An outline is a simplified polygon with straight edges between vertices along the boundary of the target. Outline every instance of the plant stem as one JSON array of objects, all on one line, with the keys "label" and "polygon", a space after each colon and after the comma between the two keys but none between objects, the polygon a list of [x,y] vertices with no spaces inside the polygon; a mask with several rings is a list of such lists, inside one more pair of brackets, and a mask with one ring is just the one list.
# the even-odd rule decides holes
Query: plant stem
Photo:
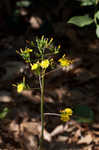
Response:
[{"label": "plant stem", "polygon": [[44,134],[44,79],[45,73],[46,72],[42,73],[41,82],[41,128],[42,126],[41,132],[40,145],[40,150],[42,149],[42,146]]},{"label": "plant stem", "polygon": [[51,116],[59,116],[60,118],[60,114],[54,113],[44,113],[44,116],[48,116],[46,115]]}]

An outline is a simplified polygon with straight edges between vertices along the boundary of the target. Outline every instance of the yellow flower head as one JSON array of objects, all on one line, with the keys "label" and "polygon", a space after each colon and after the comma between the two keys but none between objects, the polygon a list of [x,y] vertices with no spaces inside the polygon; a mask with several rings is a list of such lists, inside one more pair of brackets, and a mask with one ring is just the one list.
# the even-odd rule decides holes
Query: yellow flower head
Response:
[{"label": "yellow flower head", "polygon": [[57,61],[59,61],[61,66],[63,67],[67,67],[73,62],[67,58],[66,57],[65,53],[62,58]]},{"label": "yellow flower head", "polygon": [[61,120],[66,122],[67,121],[71,120],[70,119],[70,117],[72,114],[73,113],[71,108],[66,108],[66,109],[60,111],[61,113],[60,117],[61,115]]},{"label": "yellow flower head", "polygon": [[62,67],[66,67],[70,65],[71,63],[71,61],[67,59],[62,58],[60,59],[59,60],[60,64]]},{"label": "yellow flower head", "polygon": [[72,109],[68,108],[67,108],[63,111],[65,111],[67,115],[71,116],[73,112],[72,113]]},{"label": "yellow flower head", "polygon": [[70,117],[69,116],[65,114],[61,114],[61,118],[60,119],[64,122],[66,122],[70,120]]},{"label": "yellow flower head", "polygon": [[49,64],[50,64],[48,59],[43,60],[40,64],[40,66],[44,69],[48,68]]},{"label": "yellow flower head", "polygon": [[24,90],[25,86],[25,84],[23,83],[19,83],[17,86],[17,92],[20,93]]},{"label": "yellow flower head", "polygon": [[39,66],[39,64],[38,63],[34,63],[33,66],[31,63],[31,70],[36,70]]}]

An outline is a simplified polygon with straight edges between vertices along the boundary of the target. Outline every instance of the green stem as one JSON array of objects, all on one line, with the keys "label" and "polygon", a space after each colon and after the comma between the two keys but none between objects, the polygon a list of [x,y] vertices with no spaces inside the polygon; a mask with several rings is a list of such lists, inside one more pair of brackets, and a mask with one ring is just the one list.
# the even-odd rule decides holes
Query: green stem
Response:
[{"label": "green stem", "polygon": [[41,132],[40,145],[40,150],[42,149],[42,146],[44,134],[44,80],[45,72],[42,72],[41,83],[41,128],[42,126]]},{"label": "green stem", "polygon": [[44,124],[44,111],[43,107],[44,103],[44,75],[42,75],[42,79],[41,84],[42,84],[41,93],[41,122],[42,126],[41,137],[43,140],[43,136]]}]

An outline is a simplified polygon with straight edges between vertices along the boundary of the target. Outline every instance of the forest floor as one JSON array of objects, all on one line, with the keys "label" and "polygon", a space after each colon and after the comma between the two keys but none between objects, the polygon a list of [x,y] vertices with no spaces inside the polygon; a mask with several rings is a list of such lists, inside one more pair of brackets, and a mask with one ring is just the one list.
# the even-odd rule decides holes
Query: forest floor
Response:
[{"label": "forest floor", "polygon": [[[70,106],[72,108],[78,105],[84,105],[88,106],[93,110],[94,114],[94,122],[90,124],[79,123],[73,120],[66,123],[61,122],[60,118],[56,117],[46,116],[45,119],[44,144],[45,150],[99,150],[99,88],[99,45],[99,41],[96,37],[94,28],[87,27],[83,29],[80,29],[71,25],[67,24],[64,20],[70,16],[73,12],[72,8],[66,8],[60,3],[56,10],[54,8],[50,10],[50,14],[47,9],[40,9],[34,10],[30,17],[29,24],[27,24],[27,17],[22,17],[26,19],[26,29],[21,28],[24,26],[24,21],[18,26],[13,23],[11,27],[1,18],[0,35],[1,39],[0,44],[0,106],[0,113],[5,107],[9,107],[9,112],[4,120],[0,119],[0,150],[34,150],[38,149],[38,145],[40,134],[41,129],[40,116],[40,91],[34,89],[30,90],[26,90],[19,94],[16,92],[16,88],[11,85],[22,81],[22,75],[25,74],[25,65],[20,57],[16,53],[16,49],[18,49],[25,46],[25,40],[30,40],[34,39],[38,35],[44,34],[51,38],[53,36],[56,41],[61,44],[62,51],[61,55],[65,53],[69,57],[73,59],[75,63],[68,68],[68,70],[61,70],[51,73],[46,76],[45,85],[45,97],[44,112],[55,113],[59,113],[60,110]],[[29,75],[29,78],[27,78],[31,84],[32,88],[38,87],[38,79],[34,76]],[[41,27],[42,21],[40,17],[46,12],[47,17],[48,21],[44,20],[43,24]],[[48,22],[52,16],[54,21]],[[21,13],[25,14],[25,9]],[[33,16],[38,16],[38,20],[36,17]]]}]

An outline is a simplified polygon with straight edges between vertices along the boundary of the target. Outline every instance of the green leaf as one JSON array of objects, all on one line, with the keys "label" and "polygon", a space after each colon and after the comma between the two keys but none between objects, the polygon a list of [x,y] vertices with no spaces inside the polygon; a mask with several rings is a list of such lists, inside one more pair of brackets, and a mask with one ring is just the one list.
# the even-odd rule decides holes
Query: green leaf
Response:
[{"label": "green leaf", "polygon": [[96,33],[98,39],[99,37],[99,25],[97,25],[96,28]]},{"label": "green leaf", "polygon": [[79,105],[75,107],[74,110],[74,115],[77,117],[75,118],[77,122],[84,123],[89,123],[93,122],[94,118],[94,113],[93,112],[88,106],[84,105]]},{"label": "green leaf", "polygon": [[0,114],[0,119],[4,119],[6,116],[8,112],[9,111],[7,107],[6,106]]},{"label": "green leaf", "polygon": [[91,25],[89,24],[93,23],[93,19],[87,15],[83,15],[85,16],[75,16],[71,18],[70,19],[68,22],[69,23],[76,25],[79,27],[83,27],[87,25]]},{"label": "green leaf", "polygon": [[99,12],[98,10],[95,14],[95,18],[98,19],[99,19]]},{"label": "green leaf", "polygon": [[81,0],[81,6],[88,6],[95,5],[96,4],[96,0]]},{"label": "green leaf", "polygon": [[31,3],[29,0],[24,0],[22,1],[15,2],[17,3],[15,4],[19,7],[28,7],[32,4]]}]

